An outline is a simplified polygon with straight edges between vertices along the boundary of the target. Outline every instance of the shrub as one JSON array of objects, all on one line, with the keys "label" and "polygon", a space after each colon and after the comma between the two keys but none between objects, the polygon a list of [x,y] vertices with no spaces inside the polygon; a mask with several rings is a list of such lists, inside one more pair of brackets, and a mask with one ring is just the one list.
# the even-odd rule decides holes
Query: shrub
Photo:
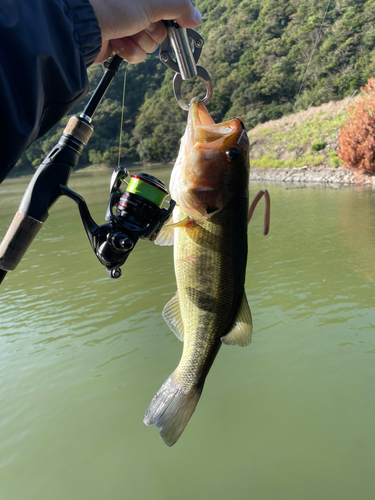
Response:
[{"label": "shrub", "polygon": [[317,152],[322,150],[326,147],[326,143],[322,141],[312,144],[311,150],[314,152]]},{"label": "shrub", "polygon": [[337,151],[338,156],[343,162],[345,167],[351,170],[364,173],[375,174],[375,79],[369,79],[367,85],[361,89],[361,94],[354,106],[351,106],[348,120],[341,129],[339,139],[339,148]]}]

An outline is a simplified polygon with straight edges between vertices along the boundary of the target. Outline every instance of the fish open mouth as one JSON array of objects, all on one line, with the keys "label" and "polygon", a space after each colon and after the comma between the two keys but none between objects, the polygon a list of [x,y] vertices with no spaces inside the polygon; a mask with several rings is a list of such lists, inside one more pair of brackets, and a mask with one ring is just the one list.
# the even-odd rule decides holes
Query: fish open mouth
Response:
[{"label": "fish open mouth", "polygon": [[181,142],[180,152],[171,176],[170,191],[175,200],[183,212],[196,220],[200,218],[207,219],[220,212],[242,178],[248,178],[248,140],[242,118],[235,118],[222,123],[215,123],[205,106],[201,104],[198,98],[193,98],[190,103],[189,113],[186,130]]},{"label": "fish open mouth", "polygon": [[213,148],[222,150],[226,148],[228,149],[240,141],[242,134],[246,134],[244,124],[242,118],[235,118],[225,122],[217,124],[213,120],[205,106],[201,105],[199,99],[195,97],[191,100],[189,112],[190,129],[191,137],[191,146],[196,147],[202,147],[202,145],[209,145],[209,149]]}]

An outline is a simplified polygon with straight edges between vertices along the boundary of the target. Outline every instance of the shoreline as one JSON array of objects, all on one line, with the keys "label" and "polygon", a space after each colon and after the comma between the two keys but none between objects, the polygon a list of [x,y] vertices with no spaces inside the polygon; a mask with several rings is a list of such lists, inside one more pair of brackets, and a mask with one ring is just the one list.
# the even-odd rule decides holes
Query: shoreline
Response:
[{"label": "shoreline", "polygon": [[324,165],[315,167],[304,166],[297,168],[250,168],[250,182],[268,182],[322,185],[335,187],[344,186],[360,186],[375,189],[375,176],[371,176],[366,174],[356,173],[350,171],[341,166],[336,168],[332,168]]},{"label": "shoreline", "polygon": [[[340,187],[357,186],[375,189],[375,175],[373,176],[366,174],[352,172],[341,166],[334,168],[324,165],[313,167],[308,166],[288,168],[258,168],[250,166],[250,182],[264,182],[292,184],[304,184],[328,187]],[[102,166],[100,167],[86,167],[74,170],[71,175],[93,173],[106,170],[111,171],[111,167]],[[135,165],[127,165],[127,168],[131,169],[145,167],[150,169],[166,167],[174,167],[171,163],[168,164],[156,163],[155,164]],[[8,179],[25,178],[31,178],[33,174],[25,174],[14,176],[8,176]]]}]

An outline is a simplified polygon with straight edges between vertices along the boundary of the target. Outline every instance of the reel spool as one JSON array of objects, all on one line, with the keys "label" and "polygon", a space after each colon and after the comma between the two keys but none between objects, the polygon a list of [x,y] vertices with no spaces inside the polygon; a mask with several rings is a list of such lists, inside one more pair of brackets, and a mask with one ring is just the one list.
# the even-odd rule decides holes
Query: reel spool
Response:
[{"label": "reel spool", "polygon": [[145,173],[141,173],[137,175],[132,175],[126,190],[123,193],[116,206],[116,215],[122,218],[131,224],[141,228],[147,228],[157,218],[164,200],[169,194],[163,182],[151,175]]}]

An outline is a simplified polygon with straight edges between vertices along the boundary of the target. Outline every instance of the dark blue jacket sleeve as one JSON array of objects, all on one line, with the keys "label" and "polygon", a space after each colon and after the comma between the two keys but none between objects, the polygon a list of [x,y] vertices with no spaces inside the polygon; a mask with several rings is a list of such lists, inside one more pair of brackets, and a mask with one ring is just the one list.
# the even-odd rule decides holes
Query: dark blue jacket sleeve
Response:
[{"label": "dark blue jacket sleeve", "polygon": [[89,0],[1,0],[0,5],[0,182],[4,179],[21,155],[30,144],[53,126],[86,94],[88,87],[87,67],[93,63],[100,50],[101,42],[100,29]]}]

